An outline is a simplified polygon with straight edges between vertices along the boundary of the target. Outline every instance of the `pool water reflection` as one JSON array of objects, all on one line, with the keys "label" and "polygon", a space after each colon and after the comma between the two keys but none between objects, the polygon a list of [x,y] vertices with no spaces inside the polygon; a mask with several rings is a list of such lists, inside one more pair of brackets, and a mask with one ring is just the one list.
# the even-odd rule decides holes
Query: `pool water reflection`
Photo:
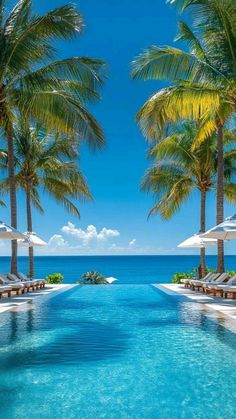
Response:
[{"label": "pool water reflection", "polygon": [[17,311],[5,313],[1,320],[0,331],[0,387],[1,417],[5,419],[17,418],[94,418],[173,418],[236,418],[236,408],[234,391],[236,380],[236,334],[224,328],[220,321],[209,318],[195,304],[169,297],[149,285],[117,285],[115,286],[92,286],[78,287],[40,303],[27,307],[27,311]]}]

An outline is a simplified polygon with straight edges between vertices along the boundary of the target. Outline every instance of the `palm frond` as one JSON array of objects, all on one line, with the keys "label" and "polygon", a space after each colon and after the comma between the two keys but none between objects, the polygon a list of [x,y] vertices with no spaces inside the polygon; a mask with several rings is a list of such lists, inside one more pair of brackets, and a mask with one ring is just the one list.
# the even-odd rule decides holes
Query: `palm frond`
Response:
[{"label": "palm frond", "polygon": [[212,118],[206,118],[205,120],[203,119],[199,125],[199,128],[196,135],[192,145],[192,150],[194,150],[200,146],[205,140],[213,135],[217,130],[217,128],[216,119]]},{"label": "palm frond", "polygon": [[104,144],[104,137],[102,129],[94,117],[82,106],[83,105],[66,92],[50,91],[42,91],[34,92],[34,96],[29,92],[15,91],[15,103],[24,115],[30,115],[40,122],[49,130],[54,130],[68,134],[72,134],[76,133],[81,140],[86,139],[90,147],[94,149],[101,148]]},{"label": "palm frond", "polygon": [[183,178],[176,182],[167,194],[153,207],[149,213],[148,218],[158,213],[159,212],[163,219],[168,220],[179,210],[183,202],[188,198],[192,191],[193,186],[192,181],[188,178]]},{"label": "palm frond", "polygon": [[31,188],[31,201],[34,207],[42,214],[44,213],[44,210],[40,202],[40,197],[38,192],[36,188],[34,187],[35,188]]},{"label": "palm frond", "polygon": [[64,81],[72,81],[75,83],[74,88],[78,83],[78,89],[83,84],[86,88],[92,92],[99,86],[103,84],[105,62],[101,60],[84,57],[74,57],[56,61],[55,61],[34,71],[31,71],[24,76],[20,76],[17,81],[21,83],[25,89],[40,89],[47,84],[47,90],[52,82],[51,88],[61,90],[67,88],[67,90],[73,86],[72,84],[67,86]]},{"label": "palm frond", "polygon": [[146,139],[152,138],[155,133],[158,134],[163,128],[166,123],[170,122],[175,123],[183,119],[190,119],[197,120],[202,117],[207,117],[209,113],[215,115],[219,112],[220,106],[220,92],[217,90],[204,85],[192,86],[182,86],[181,85],[163,89],[154,95],[146,102],[138,113],[136,118]]},{"label": "palm frond", "polygon": [[32,0],[19,0],[11,12],[6,20],[3,30],[5,35],[9,38],[13,33],[15,34],[19,25],[20,28],[22,24],[26,23],[31,9]]},{"label": "palm frond", "polygon": [[212,66],[206,62],[198,59],[193,53],[184,51],[170,46],[162,47],[152,46],[134,60],[132,64],[132,77],[135,79],[141,78],[145,80],[151,79],[175,81],[182,80],[203,83],[210,80],[215,83],[219,83],[219,78],[223,84],[226,78],[223,73],[221,74],[218,69]]},{"label": "palm frond", "polygon": [[225,196],[229,203],[235,203],[236,201],[236,184],[234,183],[229,182],[229,183],[225,185],[224,190]]},{"label": "palm frond", "polygon": [[[231,77],[236,74],[236,39],[235,35],[236,19],[236,11],[234,1],[230,0],[187,0],[182,2],[181,9],[183,11],[190,7],[193,24],[208,49],[208,55],[214,67],[218,69],[221,73]],[[176,3],[181,3],[181,1],[176,0]]]},{"label": "palm frond", "polygon": [[189,47],[193,54],[194,54],[202,61],[207,61],[207,57],[203,48],[199,40],[188,25],[185,22],[181,21],[179,23],[179,32],[176,38],[176,41],[183,41],[187,43]]},{"label": "palm frond", "polygon": [[152,147],[151,148],[149,154],[157,160],[162,159],[170,159],[181,165],[186,166],[190,165],[194,159],[193,153],[191,153],[190,149],[193,139],[194,138],[189,138],[186,142],[186,137],[183,132],[177,132],[171,136],[167,137],[163,140]]},{"label": "palm frond", "polygon": [[73,202],[69,199],[65,197],[64,196],[63,200],[60,200],[60,203],[62,203],[67,212],[68,212],[73,215],[78,216],[80,219],[80,214],[79,210]]},{"label": "palm frond", "polygon": [[0,26],[2,26],[3,17],[4,13],[4,0],[0,0]]}]

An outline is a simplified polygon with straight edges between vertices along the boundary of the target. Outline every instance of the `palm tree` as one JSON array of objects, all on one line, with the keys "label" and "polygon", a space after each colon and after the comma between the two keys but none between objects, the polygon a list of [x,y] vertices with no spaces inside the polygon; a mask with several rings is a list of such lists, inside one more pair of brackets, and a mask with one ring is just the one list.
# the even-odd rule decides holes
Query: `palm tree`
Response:
[{"label": "palm tree", "polygon": [[[84,177],[78,169],[76,163],[78,156],[78,146],[74,138],[65,139],[64,136],[52,136],[39,127],[31,127],[22,120],[20,125],[14,128],[14,145],[16,174],[15,177],[15,184],[17,188],[21,189],[25,192],[26,200],[27,224],[27,232],[33,232],[32,213],[32,205],[41,212],[44,212],[40,202],[40,193],[43,191],[47,193],[60,204],[64,205],[65,209],[74,215],[79,216],[79,210],[72,200],[91,199],[90,193]],[[34,277],[33,247],[29,247],[29,277]],[[1,184],[6,187],[9,184],[8,179]]]},{"label": "palm tree", "polygon": [[[149,213],[149,216],[159,213],[166,220],[170,219],[189,197],[195,188],[200,192],[200,233],[205,232],[206,226],[206,201],[207,193],[213,189],[217,170],[217,141],[216,136],[209,137],[194,150],[192,150],[192,144],[197,133],[197,128],[196,124],[184,123],[181,127],[176,127],[173,133],[151,147],[149,155],[155,159],[154,166],[147,171],[142,183],[142,189],[146,191],[152,191],[155,197],[156,203]],[[229,181],[236,169],[235,152],[232,148],[231,143],[236,140],[236,137],[229,132],[226,137],[228,142],[231,146],[225,153],[225,180]],[[205,248],[201,248],[201,272],[204,277],[206,273]]]},{"label": "palm tree", "polygon": [[[152,134],[162,128],[164,124],[170,121],[175,122],[182,118],[193,118],[198,121],[201,117],[201,128],[198,133],[194,147],[217,130],[218,146],[217,212],[217,224],[223,221],[224,192],[223,187],[224,162],[223,157],[223,128],[226,121],[236,109],[236,12],[235,3],[230,0],[185,0],[176,2],[181,4],[184,9],[191,7],[196,8],[193,15],[195,32],[185,22],[180,22],[180,31],[178,39],[187,42],[190,51],[185,51],[171,47],[152,47],[138,57],[133,64],[133,77],[147,79],[165,79],[174,82],[173,86],[164,89],[150,98],[140,111],[137,117],[146,136],[154,135]],[[224,269],[224,259],[223,242],[218,240],[218,269],[221,273]]]},{"label": "palm tree", "polygon": [[[25,119],[32,118],[42,123],[47,129],[77,135],[81,140],[85,139],[94,147],[100,147],[104,142],[102,130],[97,122],[85,107],[87,102],[99,99],[98,87],[102,85],[104,64],[101,60],[84,57],[74,57],[61,60],[55,59],[57,52],[55,45],[55,39],[71,39],[80,34],[84,26],[82,17],[73,5],[66,5],[55,9],[40,17],[32,12],[32,0],[20,0],[9,14],[5,16],[4,0],[0,0],[0,125],[4,132],[8,148],[8,168],[11,214],[11,223],[13,227],[17,228],[17,209],[14,166],[14,122],[18,114],[22,115]],[[12,250],[11,271],[17,273],[17,243],[12,241]]]},{"label": "palm tree", "polygon": [[[16,175],[16,187],[21,187],[25,191],[27,216],[27,232],[33,232],[31,203],[42,213],[43,209],[40,203],[40,190],[45,191],[59,203],[64,205],[65,209],[76,216],[80,216],[79,210],[72,200],[75,199],[92,199],[84,177],[78,169],[75,160],[79,156],[76,151],[77,145],[74,139],[69,140],[59,136],[52,140],[51,136],[46,134],[38,128],[34,129],[27,127],[15,132],[15,147],[16,165],[19,169]],[[32,279],[34,275],[33,247],[29,247],[29,275]]]}]

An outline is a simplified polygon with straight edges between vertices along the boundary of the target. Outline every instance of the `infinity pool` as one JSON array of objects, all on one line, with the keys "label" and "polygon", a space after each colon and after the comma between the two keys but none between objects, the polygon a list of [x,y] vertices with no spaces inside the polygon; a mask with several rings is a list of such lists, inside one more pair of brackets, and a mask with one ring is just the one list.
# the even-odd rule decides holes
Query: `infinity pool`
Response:
[{"label": "infinity pool", "polygon": [[43,418],[77,418],[118,418],[147,418],[168,419],[177,418],[232,419],[236,417],[236,335],[223,327],[219,322],[206,317],[195,304],[169,297],[149,285],[91,286],[78,287],[21,311],[7,313],[1,318],[0,331],[0,419]]}]

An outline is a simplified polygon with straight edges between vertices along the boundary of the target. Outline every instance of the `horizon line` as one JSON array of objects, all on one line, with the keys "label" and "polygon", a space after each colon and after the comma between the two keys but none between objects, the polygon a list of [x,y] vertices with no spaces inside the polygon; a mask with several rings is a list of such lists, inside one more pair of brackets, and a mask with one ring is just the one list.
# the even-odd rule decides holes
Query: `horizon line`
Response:
[{"label": "horizon line", "polygon": [[[35,255],[35,258],[39,257],[147,257],[145,256],[152,257],[150,256],[159,257],[177,257],[175,256],[182,257],[190,257],[195,256],[200,257],[200,255],[198,254],[190,254],[192,255],[186,254],[127,254],[122,254],[116,255],[118,254],[110,255],[103,254],[95,255],[76,255],[63,254],[59,255]],[[208,257],[217,257],[217,254],[209,254],[205,256]],[[28,258],[28,255],[18,255],[18,258],[25,257],[23,258]],[[9,258],[12,256],[8,255],[0,255],[0,258],[9,257]],[[225,256],[231,256],[236,257],[236,254],[225,254]]]}]

